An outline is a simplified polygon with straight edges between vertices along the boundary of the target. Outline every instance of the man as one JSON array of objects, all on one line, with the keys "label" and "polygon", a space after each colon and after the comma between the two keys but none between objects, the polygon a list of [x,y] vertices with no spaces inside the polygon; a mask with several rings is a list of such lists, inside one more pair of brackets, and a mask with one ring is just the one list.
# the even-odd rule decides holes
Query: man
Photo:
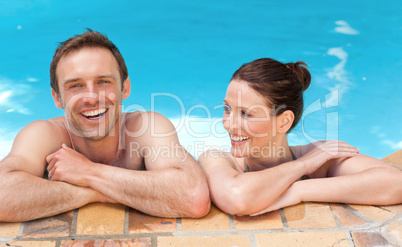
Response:
[{"label": "man", "polygon": [[[65,117],[33,122],[24,127],[16,137],[10,154],[0,162],[0,221],[12,222],[17,221],[25,221],[54,215],[75,209],[92,202],[105,202],[120,203],[152,215],[167,217],[202,217],[208,213],[210,205],[209,193],[205,175],[194,159],[180,146],[175,129],[168,119],[154,112],[145,112],[121,113],[122,100],[130,95],[130,83],[126,66],[122,56],[115,45],[100,33],[89,30],[62,43],[56,50],[50,67],[51,89],[55,105],[65,110]],[[49,176],[48,180],[43,178],[44,171]]]}]

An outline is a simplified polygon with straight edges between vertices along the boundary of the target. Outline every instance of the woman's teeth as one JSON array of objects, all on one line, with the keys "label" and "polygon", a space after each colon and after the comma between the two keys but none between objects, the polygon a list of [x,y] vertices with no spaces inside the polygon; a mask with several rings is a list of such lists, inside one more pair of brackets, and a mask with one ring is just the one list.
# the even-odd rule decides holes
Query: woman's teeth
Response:
[{"label": "woman's teeth", "polygon": [[241,141],[249,139],[251,137],[247,137],[235,136],[231,136],[231,140],[237,142],[237,141]]}]

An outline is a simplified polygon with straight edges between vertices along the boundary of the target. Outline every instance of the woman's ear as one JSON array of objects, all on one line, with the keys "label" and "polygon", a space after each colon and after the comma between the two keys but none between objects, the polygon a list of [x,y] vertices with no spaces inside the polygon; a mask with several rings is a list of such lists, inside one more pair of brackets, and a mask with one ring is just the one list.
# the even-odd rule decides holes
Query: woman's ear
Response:
[{"label": "woman's ear", "polygon": [[277,133],[283,134],[288,132],[292,125],[294,120],[294,114],[292,111],[288,110],[287,110],[283,112],[283,113],[276,117],[276,123]]},{"label": "woman's ear", "polygon": [[57,108],[63,109],[64,108],[58,93],[57,93],[52,89],[51,88],[51,93],[55,104]]},{"label": "woman's ear", "polygon": [[124,99],[128,98],[131,92],[131,83],[129,77],[127,77],[127,78],[123,84],[122,95],[122,99]]}]

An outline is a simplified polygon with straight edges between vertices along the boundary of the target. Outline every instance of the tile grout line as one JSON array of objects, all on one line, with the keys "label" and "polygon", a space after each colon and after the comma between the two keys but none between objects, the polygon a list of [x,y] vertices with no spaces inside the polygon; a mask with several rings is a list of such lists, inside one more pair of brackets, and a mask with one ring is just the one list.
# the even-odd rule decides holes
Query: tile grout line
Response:
[{"label": "tile grout line", "polygon": [[78,215],[78,210],[80,209],[75,209],[73,213],[73,216],[70,229],[70,233],[69,236],[76,236],[77,223]]},{"label": "tile grout line", "polygon": [[151,239],[151,247],[157,247],[157,237],[159,236],[152,236]]},{"label": "tile grout line", "polygon": [[329,203],[330,210],[333,216],[337,227],[343,227],[343,226],[340,221],[333,209],[332,204],[333,203]]},{"label": "tile grout line", "polygon": [[[26,223],[21,223],[21,225],[19,229],[19,231],[17,237],[21,237],[22,238],[23,231],[25,224]],[[15,239],[15,238],[16,237],[12,238]]]},{"label": "tile grout line", "polygon": [[377,223],[378,225],[378,222],[371,218],[367,215],[352,207],[348,204],[344,204],[349,208],[358,216],[364,220],[368,223],[370,224],[374,224]]},{"label": "tile grout line", "polygon": [[61,241],[62,240],[59,239],[55,240],[56,244],[55,242],[55,247],[60,247],[61,245]]},{"label": "tile grout line", "polygon": [[237,230],[235,224],[233,215],[227,214],[229,221],[230,230]]},{"label": "tile grout line", "polygon": [[344,231],[345,234],[350,246],[356,247],[355,246],[354,241],[352,236],[351,231]]},{"label": "tile grout line", "polygon": [[[336,224],[336,228],[339,228],[340,230],[344,227],[341,223],[338,217],[333,208],[333,203],[329,203],[329,206],[332,214],[334,218]],[[355,246],[353,242],[353,240],[351,236],[351,231],[349,230],[345,230],[343,231],[350,246]]]},{"label": "tile grout line", "polygon": [[283,230],[290,230],[289,227],[286,217],[285,212],[284,214],[284,209],[282,208],[283,209],[279,209],[280,216],[282,221],[283,226]]},{"label": "tile grout line", "polygon": [[248,234],[249,239],[250,247],[256,247],[257,245],[256,246],[256,241],[254,233],[253,233],[249,235]]},{"label": "tile grout line", "polygon": [[124,226],[124,231],[123,229],[124,234],[129,234],[129,213],[130,209],[129,207],[125,207],[125,211]]},{"label": "tile grout line", "polygon": [[182,218],[177,218],[176,221],[176,232],[182,232]]}]

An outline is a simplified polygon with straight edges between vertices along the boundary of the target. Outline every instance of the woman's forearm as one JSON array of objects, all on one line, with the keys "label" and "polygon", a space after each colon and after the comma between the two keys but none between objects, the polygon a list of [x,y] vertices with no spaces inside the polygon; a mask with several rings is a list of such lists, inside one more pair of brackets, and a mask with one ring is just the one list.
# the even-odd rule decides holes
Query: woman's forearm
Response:
[{"label": "woman's forearm", "polygon": [[306,180],[297,182],[297,189],[300,193],[300,199],[303,201],[328,202],[353,203],[360,204],[388,205],[402,203],[402,171],[395,169],[373,168],[354,174],[327,178]]}]

